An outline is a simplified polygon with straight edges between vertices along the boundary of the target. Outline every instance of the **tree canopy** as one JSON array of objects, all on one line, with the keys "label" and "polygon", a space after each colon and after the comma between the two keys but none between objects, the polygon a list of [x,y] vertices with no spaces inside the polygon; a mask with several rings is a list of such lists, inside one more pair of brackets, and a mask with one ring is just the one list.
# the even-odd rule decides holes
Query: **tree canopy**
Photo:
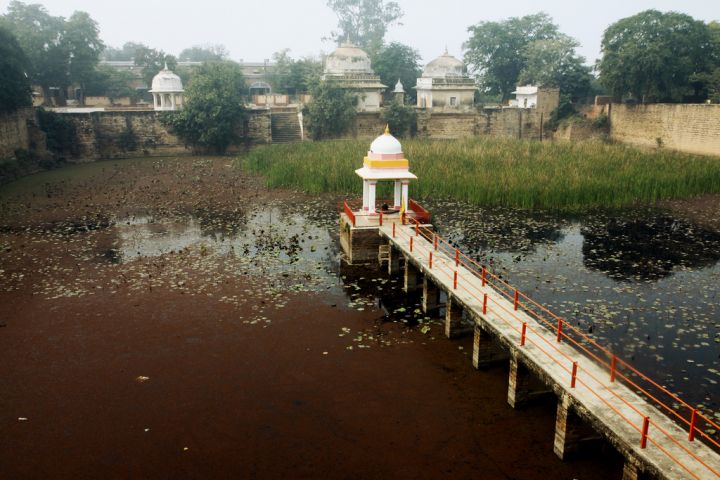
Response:
[{"label": "tree canopy", "polygon": [[318,84],[323,68],[322,61],[316,58],[310,57],[306,57],[295,60],[289,55],[289,48],[273,54],[274,65],[272,71],[271,81],[275,92],[293,94],[309,92],[314,84]]},{"label": "tree canopy", "polygon": [[697,98],[702,93],[697,91],[700,86],[692,82],[693,77],[712,70],[713,48],[711,28],[687,15],[675,12],[662,13],[656,10],[648,10],[623,19],[611,25],[605,30],[601,45],[602,57],[598,64],[601,83],[616,97],[633,99],[644,102],[655,102],[666,101],[675,102]]},{"label": "tree canopy", "polygon": [[168,113],[164,120],[185,143],[195,149],[199,148],[217,153],[224,153],[230,145],[239,139],[238,131],[241,127],[245,112],[242,103],[242,94],[245,89],[244,79],[239,64],[229,61],[216,61],[202,64],[185,90],[185,105],[181,111]]},{"label": "tree canopy", "polygon": [[14,0],[9,5],[7,12],[2,18],[2,22],[16,37],[28,60],[28,75],[33,83],[40,85],[43,89],[46,99],[49,99],[49,86],[60,87],[62,92],[72,83],[77,81],[81,86],[87,81],[99,60],[99,56],[104,47],[100,39],[96,22],[85,12],[75,12],[67,21],[62,17],[51,16],[41,4],[27,4]]},{"label": "tree canopy", "polygon": [[0,25],[0,113],[12,112],[20,108],[30,106],[31,104],[31,89],[29,81],[26,75],[27,63],[27,59],[17,40],[6,27]]},{"label": "tree canopy", "polygon": [[328,0],[327,5],[331,8],[338,18],[338,31],[331,32],[331,38],[338,44],[347,38],[355,44],[371,53],[379,49],[383,44],[388,27],[398,24],[404,13],[396,1],[374,0]]},{"label": "tree canopy", "polygon": [[134,64],[142,68],[141,72],[143,79],[149,87],[154,76],[167,65],[168,69],[175,70],[177,66],[177,60],[173,55],[167,54],[161,50],[151,48],[141,44],[135,51],[134,58]]},{"label": "tree canopy", "polygon": [[180,61],[204,62],[214,60],[227,60],[229,57],[229,53],[226,47],[220,44],[211,44],[207,45],[196,45],[182,50],[178,57]]},{"label": "tree canopy", "polygon": [[501,95],[503,100],[507,99],[516,86],[520,75],[527,65],[526,47],[534,42],[545,40],[557,39],[560,35],[558,28],[546,13],[541,12],[537,14],[509,18],[503,21],[484,21],[468,28],[470,39],[464,44],[465,60],[468,65],[470,73],[475,75],[481,89],[485,93]]},{"label": "tree canopy", "polygon": [[352,94],[332,81],[322,81],[313,86],[311,91],[312,101],[306,105],[303,112],[307,119],[306,125],[310,137],[316,140],[339,137],[349,130],[355,117],[355,107],[357,100]]},{"label": "tree canopy", "polygon": [[517,80],[518,84],[532,84],[560,88],[561,92],[575,101],[585,99],[592,92],[592,80],[591,67],[585,65],[585,58],[578,55],[574,50],[580,45],[575,39],[563,34],[558,34],[557,38],[542,40],[537,40],[528,44],[523,51],[525,64]]},{"label": "tree canopy", "polygon": [[420,65],[420,56],[417,50],[398,42],[393,42],[388,45],[384,46],[372,55],[371,59],[373,70],[380,76],[381,82],[389,87],[386,93],[391,93],[398,79],[402,82],[410,103],[414,103],[416,96],[416,92],[413,88],[422,71]]}]

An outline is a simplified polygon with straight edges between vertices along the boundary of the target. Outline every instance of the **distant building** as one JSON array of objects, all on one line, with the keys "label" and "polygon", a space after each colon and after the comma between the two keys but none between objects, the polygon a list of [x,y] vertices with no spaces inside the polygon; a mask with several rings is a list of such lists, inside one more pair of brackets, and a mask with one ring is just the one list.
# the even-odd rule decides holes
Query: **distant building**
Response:
[{"label": "distant building", "polygon": [[510,100],[509,107],[514,108],[528,108],[541,110],[544,113],[551,113],[559,104],[559,88],[542,87],[531,85],[524,86],[519,86],[511,93],[516,95],[516,99]]},{"label": "distant building", "polygon": [[374,112],[379,111],[382,104],[382,93],[387,87],[380,82],[379,76],[375,74],[371,67],[370,59],[366,52],[349,42],[345,42],[326,58],[323,76],[323,80],[337,82],[341,87],[346,89],[355,95],[357,99],[357,112]]},{"label": "distant building", "polygon": [[417,108],[451,111],[460,111],[472,109],[474,103],[474,95],[476,88],[474,81],[464,74],[464,64],[458,59],[449,54],[446,49],[444,54],[438,57],[426,65],[421,77],[417,81]]},{"label": "distant building", "polygon": [[153,102],[154,110],[159,111],[172,111],[181,109],[183,104],[183,94],[184,90],[180,77],[167,68],[165,64],[165,68],[158,73],[152,80],[152,87],[150,92],[153,96]]}]

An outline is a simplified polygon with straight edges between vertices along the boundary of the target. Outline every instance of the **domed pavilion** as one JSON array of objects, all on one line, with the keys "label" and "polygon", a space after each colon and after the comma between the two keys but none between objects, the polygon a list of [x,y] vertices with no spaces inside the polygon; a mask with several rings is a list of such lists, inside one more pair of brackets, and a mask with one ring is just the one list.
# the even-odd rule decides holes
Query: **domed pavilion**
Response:
[{"label": "domed pavilion", "polygon": [[150,92],[153,96],[153,100],[154,110],[159,111],[172,111],[181,109],[183,104],[183,94],[184,90],[180,77],[171,71],[165,63],[165,67],[153,78]]},{"label": "domed pavilion", "polygon": [[363,211],[371,215],[376,214],[376,186],[378,181],[394,181],[393,209],[395,214],[407,209],[409,182],[418,178],[409,171],[409,163],[403,153],[401,144],[389,131],[387,127],[384,134],[376,138],[372,143],[363,163],[363,167],[354,172],[363,179]]},{"label": "domed pavilion", "polygon": [[357,99],[357,112],[375,112],[380,110],[382,98],[382,93],[387,87],[380,82],[379,76],[375,74],[371,67],[370,59],[367,53],[355,45],[347,41],[339,46],[335,51],[326,58],[323,76],[323,80],[337,82],[341,87],[346,89],[355,95]]},{"label": "domed pavilion", "polygon": [[447,48],[444,54],[431,61],[423,70],[422,77],[418,78],[416,87],[417,91],[417,107],[436,110],[457,111],[470,110],[474,104],[474,94],[476,87],[474,81],[465,75],[463,62],[448,53]]}]

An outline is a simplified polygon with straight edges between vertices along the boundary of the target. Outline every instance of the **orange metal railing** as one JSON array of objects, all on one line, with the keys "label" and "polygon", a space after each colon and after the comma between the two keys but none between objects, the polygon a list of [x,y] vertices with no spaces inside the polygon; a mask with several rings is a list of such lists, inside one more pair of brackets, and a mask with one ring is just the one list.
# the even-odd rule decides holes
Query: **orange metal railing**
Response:
[{"label": "orange metal railing", "polygon": [[[484,314],[491,309],[505,314],[496,316],[520,335],[520,345],[531,344],[567,372],[571,388],[583,387],[596,397],[640,434],[640,446],[645,449],[648,441],[656,447],[694,478],[701,478],[684,463],[667,451],[661,442],[668,441],[676,445],[709,472],[720,478],[720,472],[710,466],[689,449],[687,444],[699,436],[712,448],[720,449],[720,441],[712,434],[720,429],[719,425],[675,394],[653,380],[569,323],[523,293],[456,248],[446,240],[422,224],[427,222],[424,217],[408,218],[412,230],[397,228],[393,224],[392,237],[404,236],[409,238],[410,251],[425,258],[430,269],[441,270],[453,280],[453,290],[463,290],[482,304]],[[645,413],[591,372],[580,368],[576,361],[558,347],[559,343],[566,343],[607,370],[609,383],[619,381],[668,414],[687,430],[687,438],[678,439],[655,422]],[[503,303],[496,301],[473,282],[463,282],[459,272],[460,265],[481,281],[481,286],[489,287],[513,305],[510,309]],[[591,386],[590,379],[611,395],[614,400],[620,402],[640,417],[640,425],[631,419]],[[556,341],[552,342],[516,314],[517,310],[523,312],[556,334]],[[424,238],[429,244],[417,241],[418,236]]]}]

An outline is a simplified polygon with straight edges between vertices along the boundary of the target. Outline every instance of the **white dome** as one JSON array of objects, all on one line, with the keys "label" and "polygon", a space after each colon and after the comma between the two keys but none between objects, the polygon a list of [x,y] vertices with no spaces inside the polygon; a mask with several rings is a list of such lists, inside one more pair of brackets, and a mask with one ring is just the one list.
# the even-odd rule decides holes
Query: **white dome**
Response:
[{"label": "white dome", "polygon": [[369,57],[367,53],[358,47],[350,43],[343,43],[331,54],[327,57],[324,72],[325,74],[336,75],[365,73],[366,74],[373,74]]},{"label": "white dome", "polygon": [[165,66],[166,67],[162,70],[153,78],[150,92],[155,93],[163,93],[184,92],[182,82],[179,76],[175,74]]},{"label": "white dome", "polygon": [[378,154],[398,154],[402,153],[402,147],[400,142],[395,137],[390,134],[387,128],[386,132],[375,139],[370,146],[370,152]]},{"label": "white dome", "polygon": [[427,64],[423,72],[423,77],[442,78],[449,76],[463,76],[463,62],[449,54],[446,50],[445,53]]},{"label": "white dome", "polygon": [[394,93],[405,93],[403,84],[401,82],[399,78],[398,81],[395,86]]}]

